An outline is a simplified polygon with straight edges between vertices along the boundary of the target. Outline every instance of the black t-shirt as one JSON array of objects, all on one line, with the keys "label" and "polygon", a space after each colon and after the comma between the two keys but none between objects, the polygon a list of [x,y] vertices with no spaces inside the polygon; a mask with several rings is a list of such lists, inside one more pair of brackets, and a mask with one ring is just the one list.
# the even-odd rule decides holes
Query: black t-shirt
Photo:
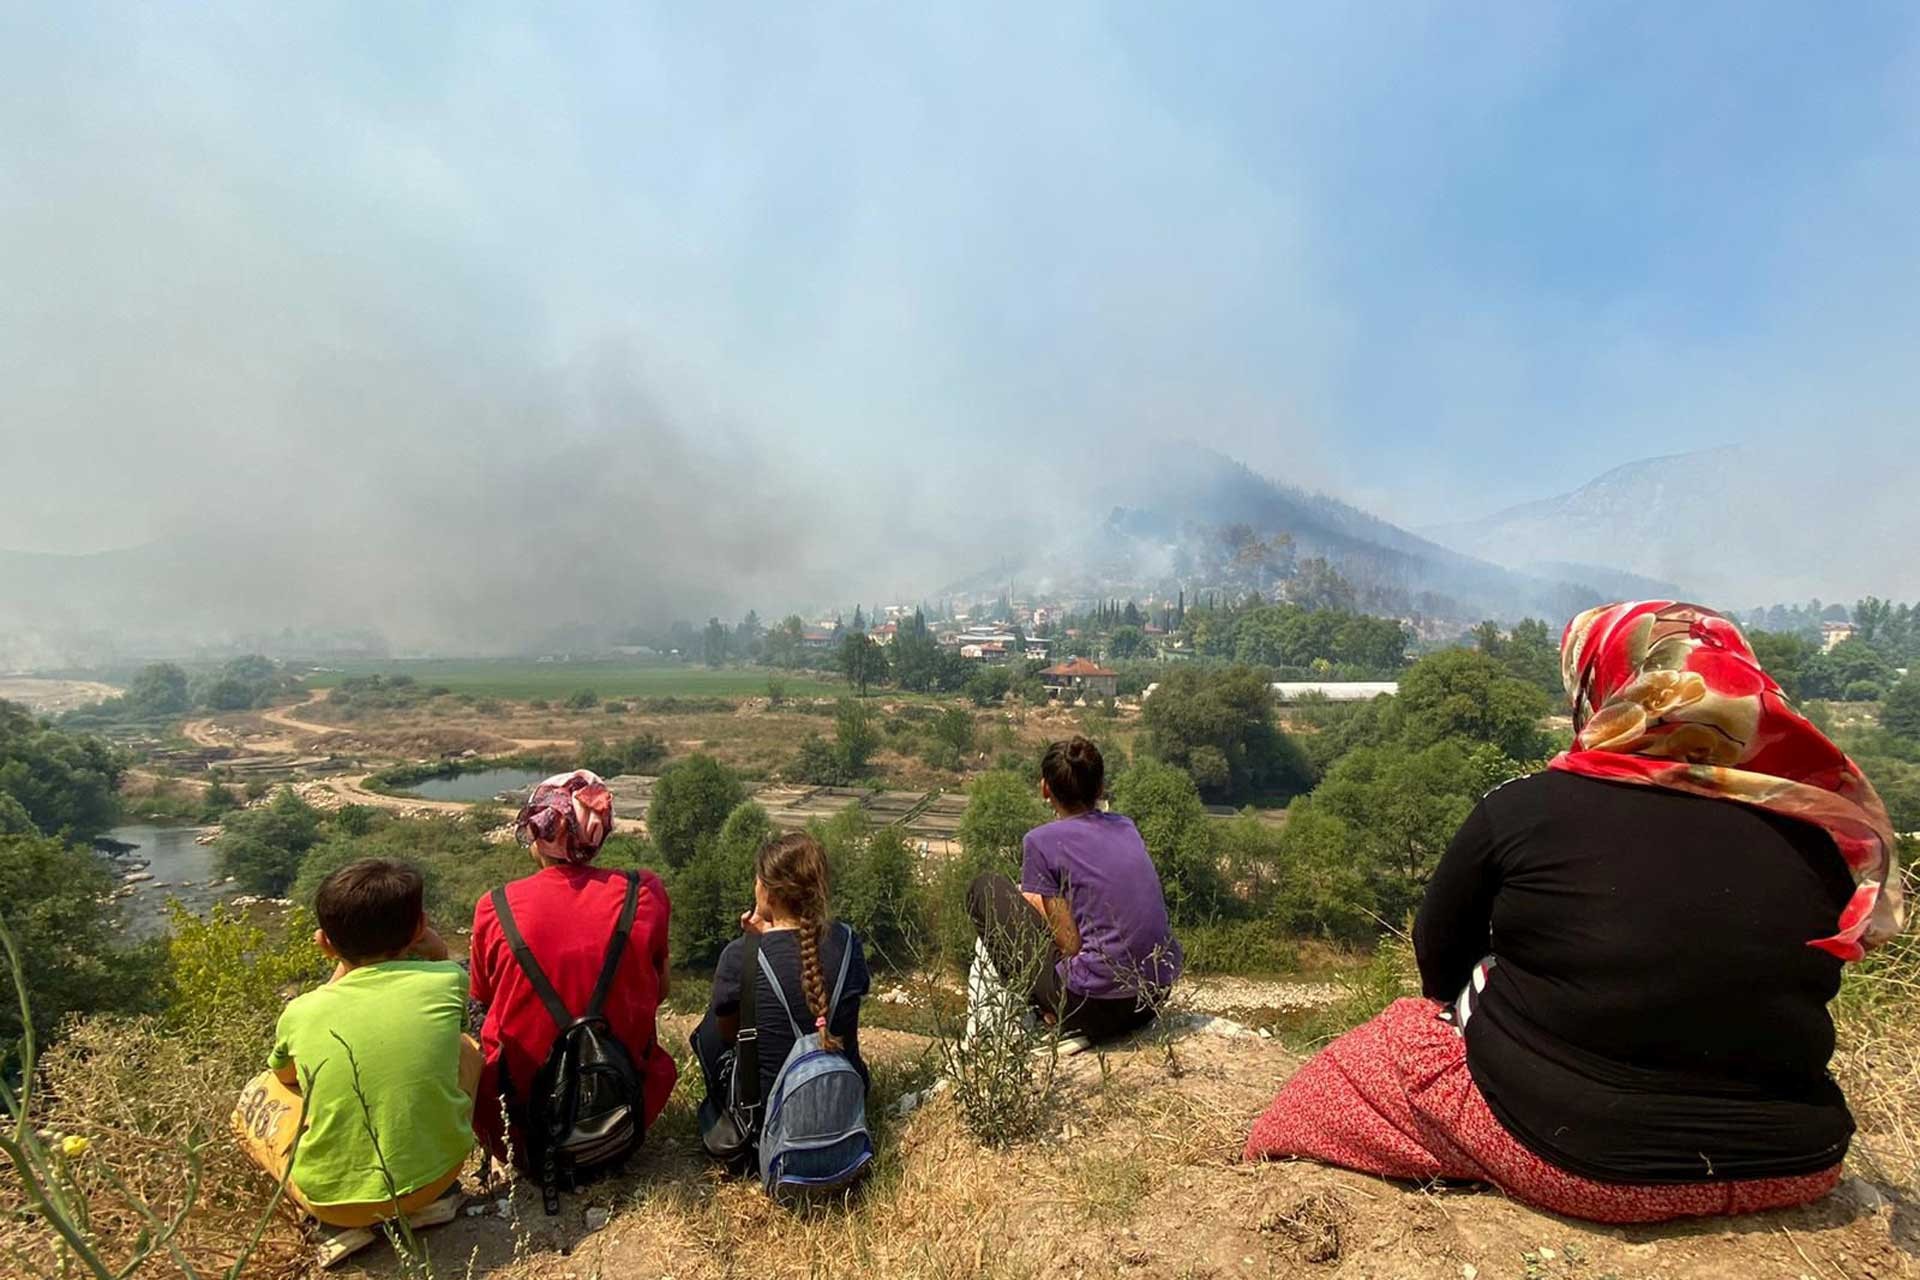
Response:
[{"label": "black t-shirt", "polygon": [[1415,941],[1424,993],[1435,1000],[1454,1000],[1485,954],[1498,960],[1465,1031],[1469,1071],[1499,1121],[1530,1150],[1570,1172],[1609,1182],[1662,1183],[1789,1176],[1822,1170],[1842,1160],[1854,1127],[1843,1096],[1826,1069],[1835,1041],[1827,1004],[1839,989],[1841,962],[1807,942],[1830,935],[1854,888],[1848,870],[1824,830],[1739,803],[1549,771],[1513,782],[1486,796],[1464,824],[1432,877],[1415,925]]},{"label": "black t-shirt", "polygon": [[[868,1068],[860,1054],[858,1040],[860,1003],[870,988],[870,977],[858,934],[836,923],[829,925],[820,952],[823,980],[829,998],[850,937],[852,954],[840,1002],[829,1017],[829,1028],[837,1035],[861,1076],[870,1082]],[[761,1102],[766,1102],[781,1067],[796,1040],[790,1023],[757,964],[754,972]],[[803,1033],[812,1031],[814,1018],[806,1003],[797,938],[791,930],[772,930],[760,936],[760,949],[770,962]],[[711,995],[711,1010],[716,1017],[739,1014],[747,940],[743,936],[727,944],[718,960]]]}]

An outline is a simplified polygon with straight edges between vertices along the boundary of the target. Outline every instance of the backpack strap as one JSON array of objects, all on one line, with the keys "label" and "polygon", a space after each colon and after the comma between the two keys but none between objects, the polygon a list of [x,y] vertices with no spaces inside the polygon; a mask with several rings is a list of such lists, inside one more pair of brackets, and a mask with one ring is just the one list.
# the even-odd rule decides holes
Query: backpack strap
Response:
[{"label": "backpack strap", "polygon": [[623,905],[600,973],[586,1010],[581,1015],[584,1020],[599,1017],[613,984],[635,918],[640,881],[637,872],[625,872],[626,890]]},{"label": "backpack strap", "polygon": [[854,948],[853,932],[850,926],[842,922],[841,927],[843,935],[843,958],[829,1004],[827,1016],[830,1023],[839,1008],[850,968],[850,964]]},{"label": "backpack strap", "polygon": [[505,885],[495,888],[490,896],[495,912],[516,961],[559,1030],[563,1033],[573,1020],[563,1001],[538,964],[519,929],[509,906]]},{"label": "backpack strap", "polygon": [[765,953],[761,950],[757,957],[759,968],[766,977],[788,1020],[796,1041],[802,1037],[804,1033],[795,1018],[779,979]]},{"label": "backpack strap", "polygon": [[757,1109],[760,1103],[757,1007],[758,964],[760,937],[757,933],[747,933],[742,966],[742,987],[734,1065],[734,1095],[743,1100],[746,1108]]}]

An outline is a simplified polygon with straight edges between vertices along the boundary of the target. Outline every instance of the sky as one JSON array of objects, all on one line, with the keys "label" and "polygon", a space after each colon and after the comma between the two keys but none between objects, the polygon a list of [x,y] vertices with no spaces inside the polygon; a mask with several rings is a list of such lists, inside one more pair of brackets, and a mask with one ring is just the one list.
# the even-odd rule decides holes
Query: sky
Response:
[{"label": "sky", "polygon": [[1573,488],[1620,462],[1725,445],[1835,458],[1838,439],[1882,485],[1912,478],[1920,301],[1920,11],[1905,5],[606,5],[41,5],[0,3],[0,549],[72,553],[186,537],[242,549],[240,578],[265,566],[419,627],[539,594],[562,570],[576,595],[617,580],[688,616],[744,600],[915,590],[980,553],[983,526],[1021,537],[1074,468],[1110,465],[1138,441],[1189,439],[1410,526],[1444,523]]}]

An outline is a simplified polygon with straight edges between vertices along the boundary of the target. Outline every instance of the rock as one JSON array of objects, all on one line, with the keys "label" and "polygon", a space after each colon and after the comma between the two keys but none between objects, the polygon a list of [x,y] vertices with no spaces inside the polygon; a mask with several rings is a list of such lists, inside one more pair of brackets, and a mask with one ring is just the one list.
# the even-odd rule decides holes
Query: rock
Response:
[{"label": "rock", "polygon": [[511,1207],[509,1198],[500,1198],[494,1202],[494,1210],[500,1216],[509,1216]]},{"label": "rock", "polygon": [[1461,1273],[1463,1280],[1476,1280],[1478,1273],[1477,1267],[1470,1263],[1462,1264]]},{"label": "rock", "polygon": [[492,1211],[492,1206],[484,1202],[477,1202],[466,1205],[463,1211],[465,1216],[470,1217],[482,1216]]},{"label": "rock", "polygon": [[1230,1038],[1257,1038],[1254,1031],[1239,1023],[1224,1017],[1198,1013],[1186,1013],[1173,1016],[1170,1021],[1172,1034],[1202,1034]]},{"label": "rock", "polygon": [[1857,1175],[1849,1175],[1842,1180],[1833,1193],[1836,1199],[1855,1205],[1863,1212],[1869,1214],[1878,1213],[1886,1204],[1885,1198],[1874,1185]]},{"label": "rock", "polygon": [[587,1209],[585,1213],[585,1226],[588,1231],[597,1231],[603,1229],[610,1220],[610,1210],[604,1207],[595,1206]]},{"label": "rock", "polygon": [[126,883],[133,884],[148,881],[152,881],[154,878],[153,873],[141,871],[127,874],[122,878]]}]

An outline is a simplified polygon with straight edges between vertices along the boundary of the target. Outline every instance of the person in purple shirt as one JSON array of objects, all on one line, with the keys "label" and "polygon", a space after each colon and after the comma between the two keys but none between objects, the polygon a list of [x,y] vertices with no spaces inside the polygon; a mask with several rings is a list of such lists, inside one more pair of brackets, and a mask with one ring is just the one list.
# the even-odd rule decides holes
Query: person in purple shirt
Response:
[{"label": "person in purple shirt", "polygon": [[1019,889],[1000,873],[984,873],[969,885],[968,906],[982,944],[1003,982],[1027,990],[1029,1000],[1043,1018],[1058,1021],[1064,1034],[1098,1041],[1125,1034],[1149,1023],[1179,974],[1184,956],[1173,935],[1158,873],[1132,819],[1099,809],[1105,766],[1095,743],[1078,736],[1051,744],[1042,762],[1041,794],[1058,816],[1025,836]]}]

